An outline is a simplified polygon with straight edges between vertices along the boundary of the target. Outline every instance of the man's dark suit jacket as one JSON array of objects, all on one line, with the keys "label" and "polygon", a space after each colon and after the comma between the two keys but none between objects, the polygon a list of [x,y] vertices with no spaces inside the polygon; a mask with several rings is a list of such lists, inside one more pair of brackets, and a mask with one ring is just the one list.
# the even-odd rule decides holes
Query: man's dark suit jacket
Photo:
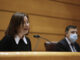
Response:
[{"label": "man's dark suit jacket", "polygon": [[[57,43],[56,46],[56,50],[58,51],[71,52],[71,50],[65,38],[64,39]],[[78,52],[80,51],[80,47],[76,41],[74,44],[75,48]]]},{"label": "man's dark suit jacket", "polygon": [[31,43],[29,38],[27,36],[26,39],[28,43],[26,45],[25,43],[21,44],[20,43],[17,45],[13,37],[12,37],[8,35],[4,36],[4,37],[0,42],[0,51],[31,51]]}]

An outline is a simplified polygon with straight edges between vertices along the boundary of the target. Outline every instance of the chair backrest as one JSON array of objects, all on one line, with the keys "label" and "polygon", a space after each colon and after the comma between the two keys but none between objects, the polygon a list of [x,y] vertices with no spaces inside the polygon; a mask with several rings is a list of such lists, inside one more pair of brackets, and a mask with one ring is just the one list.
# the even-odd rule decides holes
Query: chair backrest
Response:
[{"label": "chair backrest", "polygon": [[57,42],[45,42],[44,44],[46,51],[56,51],[56,46]]}]

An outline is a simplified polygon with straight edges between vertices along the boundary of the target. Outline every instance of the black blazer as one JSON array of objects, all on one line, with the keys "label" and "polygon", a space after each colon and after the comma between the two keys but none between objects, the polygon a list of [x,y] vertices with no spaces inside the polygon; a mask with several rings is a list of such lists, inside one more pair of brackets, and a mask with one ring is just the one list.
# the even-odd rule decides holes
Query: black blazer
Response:
[{"label": "black blazer", "polygon": [[[65,38],[64,39],[57,43],[56,46],[57,47],[56,50],[59,51],[65,51],[63,52],[67,51],[65,52],[71,52],[71,50]],[[80,47],[76,41],[74,44],[75,48],[78,52],[80,51]]]},{"label": "black blazer", "polygon": [[28,43],[28,44],[23,43],[22,46],[20,43],[17,45],[13,37],[12,37],[8,35],[4,36],[4,37],[0,42],[0,51],[31,51],[32,50],[31,47],[31,43],[29,38],[27,36],[26,39]]}]

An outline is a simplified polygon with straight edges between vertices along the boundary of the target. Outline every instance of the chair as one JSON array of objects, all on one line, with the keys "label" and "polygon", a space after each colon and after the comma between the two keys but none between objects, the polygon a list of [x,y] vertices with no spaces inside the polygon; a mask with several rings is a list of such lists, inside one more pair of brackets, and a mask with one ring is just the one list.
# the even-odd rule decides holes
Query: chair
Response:
[{"label": "chair", "polygon": [[56,51],[56,46],[57,42],[45,42],[44,44],[46,51]]}]

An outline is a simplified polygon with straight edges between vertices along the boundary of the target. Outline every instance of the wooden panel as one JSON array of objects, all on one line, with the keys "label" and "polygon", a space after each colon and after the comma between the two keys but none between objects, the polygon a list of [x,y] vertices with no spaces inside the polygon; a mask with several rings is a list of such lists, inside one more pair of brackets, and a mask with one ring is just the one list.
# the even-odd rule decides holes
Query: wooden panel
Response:
[{"label": "wooden panel", "polygon": [[0,59],[3,60],[79,60],[80,58],[80,53],[78,52],[73,53],[71,52],[0,52]]},{"label": "wooden panel", "polygon": [[[47,33],[60,34],[64,34],[65,28],[67,25],[72,25],[70,24],[75,25],[79,26],[78,27],[80,32],[80,28],[79,27],[80,27],[79,23],[80,25],[79,21],[66,20],[62,19],[52,18],[39,16],[31,15],[29,15],[30,19],[30,32],[34,32]],[[13,13],[4,12],[0,12],[0,29],[5,30],[6,30],[7,27],[9,23],[11,17]]]},{"label": "wooden panel", "polygon": [[6,30],[10,20],[12,15],[12,13],[6,12],[1,12],[0,10],[0,29],[5,30]]},{"label": "wooden panel", "polygon": [[31,32],[36,32],[49,33],[60,34],[64,34],[65,28],[66,26],[70,25],[74,25],[78,26],[78,28],[80,31],[79,27],[80,27],[79,23],[80,25],[79,21],[66,20],[54,18],[43,17],[39,16],[30,15],[30,22]]},{"label": "wooden panel", "polygon": [[0,0],[0,9],[3,10],[16,11],[20,11],[25,12],[31,14],[39,15],[46,16],[56,17],[65,18],[69,18],[75,20],[77,19],[80,20],[80,7],[78,6],[70,5],[58,2],[54,1],[53,2],[49,0]]},{"label": "wooden panel", "polygon": [[80,0],[50,0],[53,1],[60,2],[68,4],[72,4],[75,5],[80,6]]}]

